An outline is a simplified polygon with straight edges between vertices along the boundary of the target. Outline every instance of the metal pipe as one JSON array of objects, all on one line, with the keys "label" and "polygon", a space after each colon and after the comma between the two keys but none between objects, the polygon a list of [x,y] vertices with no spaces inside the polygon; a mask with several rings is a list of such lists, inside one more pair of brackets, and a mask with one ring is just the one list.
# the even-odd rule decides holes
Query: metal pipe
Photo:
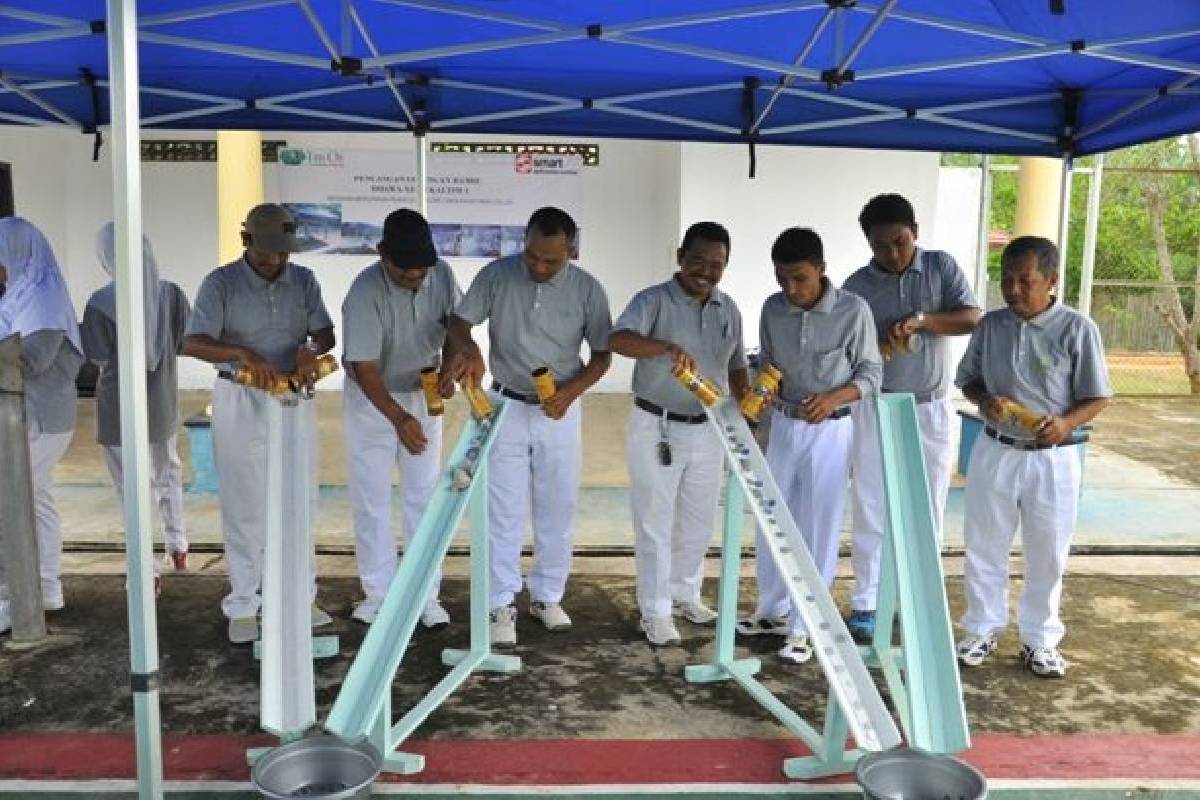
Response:
[{"label": "metal pipe", "polygon": [[[1060,282],[1064,279],[1067,261],[1067,253],[1069,241],[1070,211],[1073,178],[1072,165],[1072,158],[1063,158],[1062,173],[1060,184],[1058,239],[1059,257],[1059,268]],[[1060,284],[1059,292],[1065,292],[1065,287]]]},{"label": "metal pipe", "polygon": [[1096,249],[1104,162],[1104,154],[1096,155],[1089,183],[1089,188],[1081,278],[1077,307],[1082,314],[1090,316],[1094,278],[1095,253]]},{"label": "metal pipe", "polygon": [[145,349],[141,181],[140,162],[138,43],[136,0],[108,0],[108,55],[110,82],[113,192],[117,260],[115,277],[119,366],[119,389],[125,508],[124,519],[127,540],[128,608],[131,673],[135,718],[135,740],[139,799],[161,798],[163,791],[161,733],[158,681],[158,656],[150,504],[150,470]]},{"label": "metal pipe", "polygon": [[428,191],[427,187],[428,175],[428,145],[426,137],[423,132],[417,132],[414,137],[416,163],[417,191],[417,211],[428,221]]},{"label": "metal pipe", "polygon": [[12,645],[16,647],[33,646],[46,638],[32,492],[32,484],[19,333],[0,341],[0,462],[6,466],[0,473],[0,556],[9,591],[9,606],[11,615]]}]

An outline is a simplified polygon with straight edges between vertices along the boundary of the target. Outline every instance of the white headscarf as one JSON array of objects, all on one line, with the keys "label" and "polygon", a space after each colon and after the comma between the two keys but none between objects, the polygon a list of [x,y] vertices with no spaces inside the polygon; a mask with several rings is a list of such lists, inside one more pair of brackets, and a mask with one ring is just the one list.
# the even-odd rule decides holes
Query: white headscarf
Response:
[{"label": "white headscarf", "polygon": [[[143,236],[143,302],[145,326],[145,339],[146,369],[150,372],[156,371],[163,360],[167,344],[170,340],[169,315],[161,313],[162,290],[158,270],[149,240]],[[96,236],[96,252],[102,267],[110,277],[115,277],[116,260],[115,251],[115,224],[110,222],[101,227]],[[111,281],[93,295],[92,304],[111,320],[116,321],[115,284]]]},{"label": "white headscarf", "polygon": [[0,218],[0,261],[7,273],[5,294],[0,299],[0,340],[17,332],[25,338],[41,330],[61,330],[80,354],[82,354],[77,318],[64,280],[49,243],[35,226],[21,217]]}]

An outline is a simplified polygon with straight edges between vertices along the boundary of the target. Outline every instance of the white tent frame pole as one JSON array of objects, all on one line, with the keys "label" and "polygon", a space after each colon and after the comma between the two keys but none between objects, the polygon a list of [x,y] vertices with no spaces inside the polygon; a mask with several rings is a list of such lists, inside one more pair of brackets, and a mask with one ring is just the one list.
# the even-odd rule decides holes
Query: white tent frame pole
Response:
[{"label": "white tent frame pole", "polygon": [[846,55],[839,63],[837,67],[837,73],[845,73],[857,58],[894,8],[898,0],[887,0],[884,4],[877,9],[875,15]]},{"label": "white tent frame pole", "polygon": [[93,34],[89,26],[58,27],[46,30],[0,37],[0,46],[31,44],[36,43],[74,38],[82,38]]},{"label": "white tent frame pole", "polygon": [[1071,52],[1070,44],[1057,44],[1055,45],[1042,45],[999,53],[974,56],[886,67],[856,72],[855,83],[868,80],[903,76],[931,72],[951,70],[1042,58]]},{"label": "white tent frame pole", "polygon": [[1112,114],[1100,121],[1082,130],[1077,139],[1082,140],[1102,131],[1124,118],[1140,111],[1156,102],[1162,97],[1183,89],[1200,80],[1200,76],[1190,76],[1177,80],[1168,86],[1161,92],[1150,93],[1138,100]]},{"label": "white tent frame pole", "polygon": [[72,27],[80,24],[80,20],[35,12],[24,9],[5,5],[0,7],[0,17],[4,17],[53,26],[64,27]]},{"label": "white tent frame pole", "polygon": [[308,0],[295,0],[333,61],[339,60],[342,55],[335,44]]},{"label": "white tent frame pole", "polygon": [[580,109],[581,105],[577,102],[564,103],[489,113],[431,121],[430,129],[443,129],[500,120],[536,116]]},{"label": "white tent frame pole", "polygon": [[1059,215],[1058,224],[1058,237],[1059,261],[1058,266],[1060,283],[1059,288],[1060,296],[1065,298],[1065,283],[1070,227],[1070,217],[1073,180],[1073,158],[1067,157],[1062,159],[1062,170],[1060,180]]},{"label": "white tent frame pole", "polygon": [[25,124],[38,127],[49,127],[75,129],[75,126],[69,125],[65,123],[57,121],[0,111],[0,119],[20,124]]},{"label": "white tent frame pole", "polygon": [[[351,0],[344,0],[344,11],[358,31],[372,56],[378,57],[380,52],[364,21]],[[385,71],[384,78],[387,86],[410,127],[416,128],[416,119],[409,105],[390,71]]]},{"label": "white tent frame pole", "polygon": [[319,119],[374,125],[385,129],[402,130],[408,130],[409,126],[405,122],[389,119],[372,117],[296,107],[281,104],[265,102],[257,102],[256,109]]},{"label": "white tent frame pole", "polygon": [[186,10],[153,15],[142,18],[139,23],[139,28],[143,29],[154,26],[205,19],[226,14],[256,10],[284,5],[294,5],[297,0],[244,0],[240,2],[232,2],[206,6],[198,6]]},{"label": "white tent frame pole", "polygon": [[766,136],[824,130],[893,121],[903,119],[908,115],[902,111],[890,111],[875,114],[836,120],[824,120],[793,125],[780,126],[762,130],[761,134]]},{"label": "white tent frame pole", "polygon": [[[794,67],[802,67],[835,15],[834,7],[828,7],[814,28],[805,44],[792,62]],[[767,102],[752,125],[750,131],[754,133],[761,129],[762,125],[773,109],[784,89],[788,88],[795,80],[794,76],[786,75],[780,78],[778,83]]]},{"label": "white tent frame pole", "polygon": [[419,133],[414,136],[417,186],[417,211],[429,222],[428,207],[428,144],[426,134]]},{"label": "white tent frame pole", "polygon": [[[980,36],[1020,44],[1037,45],[1050,43],[1046,39],[982,25],[947,19],[928,14],[900,9],[892,11],[890,16],[894,19],[958,32],[974,34]],[[875,13],[880,7],[872,3],[858,3],[849,9],[861,13]]]},{"label": "white tent frame pole", "polygon": [[152,539],[148,417],[146,391],[142,225],[136,0],[108,0],[108,54],[111,89],[113,196],[116,239],[116,292],[125,526],[127,541],[128,606],[132,692],[135,716],[135,739],[139,799],[150,800],[163,797],[161,728]]},{"label": "white tent frame pole", "polygon": [[307,67],[328,73],[330,69],[329,60],[304,55],[275,51],[179,36],[163,34],[143,30],[139,34],[139,40],[148,43],[199,50],[211,53],[220,53],[276,63]]},{"label": "white tent frame pole", "polygon": [[820,74],[815,70],[799,67],[783,62],[703,47],[661,41],[639,36],[633,36],[622,33],[609,33],[600,40],[677,54],[691,56],[707,60],[731,64],[743,67],[761,69],[814,81],[819,80]]},{"label": "white tent frame pole", "polygon": [[1105,154],[1098,154],[1095,159],[1089,180],[1089,188],[1080,285],[1077,308],[1084,316],[1090,316],[1091,312],[1094,280],[1094,271],[1104,164]]},{"label": "white tent frame pole", "polygon": [[989,274],[988,269],[990,246],[990,216],[993,186],[992,177],[992,156],[983,154],[980,171],[979,219],[977,231],[976,261],[974,279],[974,292],[978,306],[982,309],[987,309],[987,298],[989,287]]},{"label": "white tent frame pole", "polygon": [[0,86],[17,95],[31,104],[69,125],[78,129],[82,129],[82,124],[56,106],[31,92],[21,85],[0,74]]}]

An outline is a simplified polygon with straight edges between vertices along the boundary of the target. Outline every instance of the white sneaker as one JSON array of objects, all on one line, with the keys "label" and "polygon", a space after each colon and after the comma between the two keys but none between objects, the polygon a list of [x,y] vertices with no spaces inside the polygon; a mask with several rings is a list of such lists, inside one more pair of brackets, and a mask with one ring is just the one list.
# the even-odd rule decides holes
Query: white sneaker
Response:
[{"label": "white sneaker", "polygon": [[489,614],[490,626],[490,637],[493,645],[509,647],[515,646],[517,641],[516,626],[517,611],[515,606],[509,605],[493,609]]},{"label": "white sneaker", "polygon": [[314,603],[311,607],[310,618],[311,627],[316,628],[322,627],[332,623],[332,617],[326,612]]},{"label": "white sneaker", "polygon": [[985,659],[997,649],[997,641],[993,633],[985,636],[972,635],[965,638],[956,644],[956,653],[958,660],[963,666],[974,667],[981,665]]},{"label": "white sneaker", "polygon": [[377,616],[381,606],[381,601],[371,598],[367,598],[356,605],[351,615],[353,619],[368,625],[373,624]]},{"label": "white sneaker", "polygon": [[645,634],[650,644],[658,647],[662,647],[674,644],[678,645],[681,641],[681,636],[671,617],[642,617],[639,623],[639,627]]},{"label": "white sneaker", "polygon": [[1022,644],[1021,655],[1026,667],[1037,676],[1045,678],[1063,678],[1068,664],[1056,647],[1033,647],[1027,644]]},{"label": "white sneaker", "polygon": [[230,642],[234,644],[244,644],[251,643],[257,640],[259,636],[259,628],[257,619],[254,615],[245,617],[231,618],[228,625],[228,637]]},{"label": "white sneaker", "polygon": [[807,635],[788,635],[784,646],[777,653],[780,658],[791,663],[800,664],[812,659],[813,651]]},{"label": "white sneaker", "polygon": [[562,630],[571,627],[572,623],[571,619],[562,608],[559,603],[532,602],[530,606],[531,615],[541,620],[547,629],[551,631]]},{"label": "white sneaker", "polygon": [[714,624],[718,616],[716,612],[699,601],[691,603],[677,603],[673,605],[672,616],[683,618],[697,625],[710,625]]},{"label": "white sneaker", "polygon": [[439,629],[447,627],[450,622],[450,616],[443,606],[436,599],[425,606],[421,616],[421,625],[427,629]]},{"label": "white sneaker", "polygon": [[9,602],[6,600],[0,600],[0,635],[11,629],[12,625],[11,612]]}]

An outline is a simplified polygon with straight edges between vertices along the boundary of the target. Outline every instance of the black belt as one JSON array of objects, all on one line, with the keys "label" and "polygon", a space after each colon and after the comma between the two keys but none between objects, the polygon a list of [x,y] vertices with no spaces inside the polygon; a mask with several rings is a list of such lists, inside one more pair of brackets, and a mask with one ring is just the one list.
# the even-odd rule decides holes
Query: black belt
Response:
[{"label": "black belt", "polygon": [[1040,444],[1033,440],[1019,439],[1003,434],[990,426],[985,426],[984,430],[987,436],[1003,444],[1019,450],[1030,451],[1042,450],[1077,445],[1088,441],[1089,435],[1084,432],[1074,432],[1068,439],[1056,444]]},{"label": "black belt", "polygon": [[216,373],[218,378],[227,380],[232,382],[236,382],[234,377],[234,373],[228,370],[220,370]]},{"label": "black belt", "polygon": [[492,389],[503,396],[512,399],[531,405],[540,405],[542,401],[535,395],[526,395],[515,391],[508,388],[496,381],[493,380]]},{"label": "black belt", "polygon": [[704,413],[693,415],[680,414],[675,412],[668,411],[657,405],[651,402],[635,396],[634,405],[642,410],[659,417],[664,417],[669,421],[679,422],[687,424],[699,424],[704,422],[708,416]]},{"label": "black belt", "polygon": [[938,400],[944,399],[948,394],[944,391],[934,391],[936,392],[914,393],[914,399],[917,404],[924,404]]},{"label": "black belt", "polygon": [[[802,405],[782,402],[777,401],[774,407],[778,410],[780,414],[788,418],[803,421],[807,421]],[[847,404],[834,409],[825,420],[837,420],[851,415],[851,409]]]}]

